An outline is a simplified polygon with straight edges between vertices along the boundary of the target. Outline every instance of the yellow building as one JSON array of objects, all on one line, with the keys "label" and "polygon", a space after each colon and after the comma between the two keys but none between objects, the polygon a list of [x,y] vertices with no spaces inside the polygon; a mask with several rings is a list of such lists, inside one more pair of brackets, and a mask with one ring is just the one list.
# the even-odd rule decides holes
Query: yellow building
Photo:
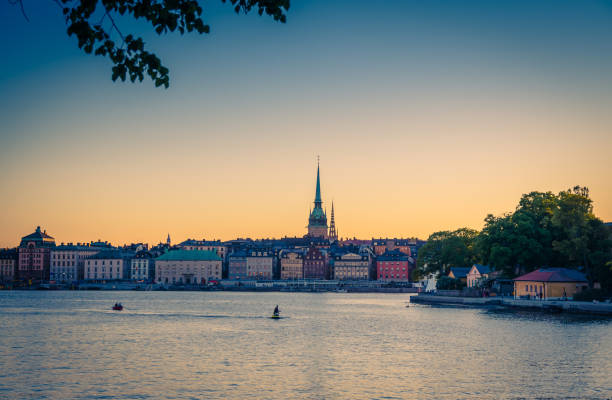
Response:
[{"label": "yellow building", "polygon": [[281,279],[303,279],[303,251],[282,250],[280,256],[281,269],[280,274]]},{"label": "yellow building", "polygon": [[541,299],[563,299],[572,298],[574,294],[580,292],[588,287],[588,282],[584,275],[578,271],[561,268],[551,268],[549,269],[539,269],[514,279],[514,294],[515,298]]},{"label": "yellow building", "polygon": [[348,253],[341,256],[336,256],[334,261],[333,274],[333,278],[337,280],[366,280],[370,279],[370,275],[371,263],[368,257],[369,256],[352,253]]}]

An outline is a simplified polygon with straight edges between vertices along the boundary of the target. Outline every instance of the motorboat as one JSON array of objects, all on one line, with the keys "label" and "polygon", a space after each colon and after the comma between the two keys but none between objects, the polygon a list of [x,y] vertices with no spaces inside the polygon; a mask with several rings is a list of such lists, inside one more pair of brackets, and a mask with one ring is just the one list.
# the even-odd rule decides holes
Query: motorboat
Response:
[{"label": "motorboat", "polygon": [[115,303],[115,304],[112,308],[112,310],[118,311],[122,311],[123,309],[123,307],[121,303]]}]

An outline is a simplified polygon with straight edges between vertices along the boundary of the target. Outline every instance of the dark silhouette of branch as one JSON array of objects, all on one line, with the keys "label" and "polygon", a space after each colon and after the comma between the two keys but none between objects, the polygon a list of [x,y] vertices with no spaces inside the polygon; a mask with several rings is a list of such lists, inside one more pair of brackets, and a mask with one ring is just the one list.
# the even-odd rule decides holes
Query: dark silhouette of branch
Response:
[{"label": "dark silhouette of branch", "polygon": [[31,22],[30,21],[27,15],[26,15],[24,7],[23,2],[22,0],[8,0],[9,4],[14,5],[15,5],[19,4],[21,12],[23,16],[27,22]]}]

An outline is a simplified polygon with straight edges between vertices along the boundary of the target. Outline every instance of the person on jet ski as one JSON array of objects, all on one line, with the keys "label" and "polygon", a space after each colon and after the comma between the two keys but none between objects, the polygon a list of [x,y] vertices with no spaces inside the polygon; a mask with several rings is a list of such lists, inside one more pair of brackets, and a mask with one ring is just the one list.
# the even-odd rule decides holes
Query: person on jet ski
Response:
[{"label": "person on jet ski", "polygon": [[279,305],[276,305],[273,313],[274,316],[279,316],[279,311],[280,313],[278,306]]}]

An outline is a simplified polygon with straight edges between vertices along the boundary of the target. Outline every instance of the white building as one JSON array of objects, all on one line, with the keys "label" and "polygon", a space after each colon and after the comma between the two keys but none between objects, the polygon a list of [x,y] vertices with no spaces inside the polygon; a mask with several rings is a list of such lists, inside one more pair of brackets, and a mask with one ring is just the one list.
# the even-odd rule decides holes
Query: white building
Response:
[{"label": "white building", "polygon": [[84,265],[84,279],[89,281],[116,280],[121,280],[127,278],[132,254],[123,252],[118,250],[105,250],[87,258]]},{"label": "white building", "polygon": [[272,251],[263,249],[254,249],[247,252],[246,262],[247,272],[247,277],[258,279],[272,279],[274,270],[274,255]]},{"label": "white building", "polygon": [[95,247],[79,243],[76,245],[70,244],[57,246],[51,250],[50,259],[50,280],[58,282],[70,282],[84,279],[84,260],[88,257],[94,255],[103,250],[103,248]]},{"label": "white building", "polygon": [[129,279],[137,281],[151,281],[155,279],[154,259],[152,254],[147,251],[142,251],[137,253],[130,261]]}]

